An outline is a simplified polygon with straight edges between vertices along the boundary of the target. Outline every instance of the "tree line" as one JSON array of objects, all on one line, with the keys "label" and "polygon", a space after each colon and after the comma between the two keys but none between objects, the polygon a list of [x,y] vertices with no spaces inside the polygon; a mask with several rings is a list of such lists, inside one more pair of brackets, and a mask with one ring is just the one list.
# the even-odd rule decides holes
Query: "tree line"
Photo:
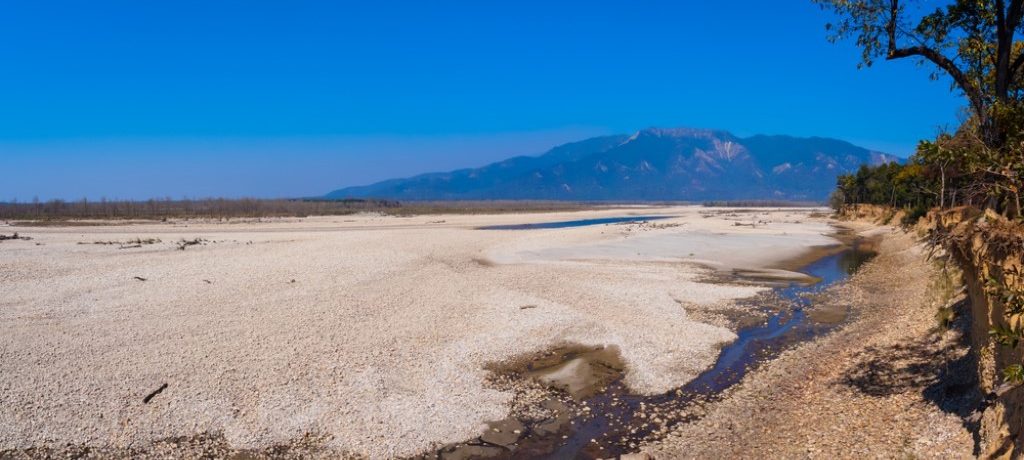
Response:
[{"label": "tree line", "polygon": [[345,215],[359,212],[382,211],[398,208],[402,205],[397,201],[352,199],[348,200],[276,199],[230,199],[220,198],[175,200],[167,198],[140,201],[130,200],[92,200],[84,199],[73,201],[58,200],[40,201],[36,198],[30,202],[0,202],[0,219],[11,220],[120,219],[216,218],[299,217],[314,215]]},{"label": "tree line", "polygon": [[594,208],[602,204],[595,203],[554,201],[401,201],[381,199],[259,199],[251,198],[235,199],[219,198],[197,199],[178,199],[165,198],[144,200],[92,200],[84,199],[72,201],[59,200],[20,202],[15,200],[0,203],[0,220],[49,221],[61,221],[81,219],[94,220],[150,220],[202,218],[215,219],[346,215],[368,212],[400,216],[438,214],[472,214],[495,213],[572,211]]},{"label": "tree line", "polygon": [[856,173],[840,175],[837,179],[837,187],[830,200],[832,206],[838,210],[849,204],[864,203],[890,206],[909,210],[908,219],[915,219],[933,208],[946,208],[965,205],[993,209],[1009,217],[1020,218],[1022,209],[1022,178],[1024,174],[1024,151],[1018,144],[999,151],[987,147],[976,139],[970,139],[972,130],[962,128],[957,134],[941,134],[936,140],[922,141],[914,154],[904,163],[889,163],[876,166],[862,166]]}]

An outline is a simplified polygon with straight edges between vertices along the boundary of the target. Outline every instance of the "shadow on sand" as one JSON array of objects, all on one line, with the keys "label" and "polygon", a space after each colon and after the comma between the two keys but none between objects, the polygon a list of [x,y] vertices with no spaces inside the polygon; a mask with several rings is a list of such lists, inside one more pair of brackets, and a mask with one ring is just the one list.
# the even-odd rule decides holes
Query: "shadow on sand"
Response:
[{"label": "shadow on sand", "polygon": [[952,306],[956,316],[947,330],[939,329],[924,337],[909,337],[901,343],[886,347],[869,347],[859,354],[857,363],[847,371],[843,384],[864,394],[880,398],[910,392],[920,392],[924,398],[945,412],[957,415],[975,439],[974,454],[980,453],[979,412],[984,399],[978,387],[977,370],[977,357],[970,349],[969,335],[971,319],[968,302],[966,298]]}]

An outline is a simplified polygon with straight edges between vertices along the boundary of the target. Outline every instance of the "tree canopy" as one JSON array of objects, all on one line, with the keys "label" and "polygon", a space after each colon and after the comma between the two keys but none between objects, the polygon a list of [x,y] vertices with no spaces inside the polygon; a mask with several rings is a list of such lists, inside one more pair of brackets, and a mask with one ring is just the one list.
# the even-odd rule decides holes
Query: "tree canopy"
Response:
[{"label": "tree canopy", "polygon": [[824,8],[836,12],[836,20],[827,25],[830,40],[853,39],[862,50],[862,65],[871,66],[879,57],[888,60],[911,58],[931,65],[933,79],[944,73],[950,76],[956,89],[965,96],[986,143],[991,146],[999,146],[1005,142],[1004,132],[1015,127],[1006,124],[1001,112],[1016,108],[1022,97],[1021,71],[1024,64],[1024,48],[1018,40],[1023,30],[1024,0],[953,0],[927,11],[924,4],[933,5],[937,2],[886,0],[812,0]]},{"label": "tree canopy", "polygon": [[901,0],[811,0],[835,14],[835,20],[826,25],[831,41],[851,39],[861,48],[862,66],[872,66],[880,57],[889,60],[910,58],[931,66],[933,79],[945,73],[952,79],[954,89],[966,98],[971,115],[955,133],[941,135],[933,141],[923,141],[915,154],[905,166],[869,168],[839,179],[836,200],[844,203],[861,202],[909,206],[946,206],[961,203],[995,208],[1009,215],[1020,215],[1024,172],[1024,43],[1020,40],[1023,31],[1024,0],[950,0],[945,2]]}]

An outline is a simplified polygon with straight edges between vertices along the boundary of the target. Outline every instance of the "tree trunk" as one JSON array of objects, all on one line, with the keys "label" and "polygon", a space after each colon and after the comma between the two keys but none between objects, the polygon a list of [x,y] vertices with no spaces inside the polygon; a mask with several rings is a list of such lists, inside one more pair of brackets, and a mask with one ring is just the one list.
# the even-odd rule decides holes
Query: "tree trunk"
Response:
[{"label": "tree trunk", "polygon": [[945,167],[944,165],[940,168],[941,178],[940,201],[940,209],[945,209],[945,196],[946,182]]}]

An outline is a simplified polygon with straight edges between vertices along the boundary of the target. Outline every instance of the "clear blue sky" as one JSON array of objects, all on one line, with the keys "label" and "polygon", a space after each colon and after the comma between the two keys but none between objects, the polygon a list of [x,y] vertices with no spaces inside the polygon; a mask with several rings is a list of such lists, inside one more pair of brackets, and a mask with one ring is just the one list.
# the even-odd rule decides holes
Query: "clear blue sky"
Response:
[{"label": "clear blue sky", "polygon": [[829,45],[823,27],[829,16],[807,0],[681,1],[286,1],[76,1],[10,0],[0,7],[0,199],[197,197],[210,196],[307,196],[396,176],[482,164],[516,154],[537,154],[556,144],[597,134],[630,132],[649,126],[689,126],[727,129],[741,135],[758,133],[830,136],[901,155],[909,154],[919,139],[934,135],[939,126],[955,126],[961,102],[944,80],[928,81],[928,71],[908,62],[881,62],[871,69],[857,70],[858,52],[849,44]]}]

